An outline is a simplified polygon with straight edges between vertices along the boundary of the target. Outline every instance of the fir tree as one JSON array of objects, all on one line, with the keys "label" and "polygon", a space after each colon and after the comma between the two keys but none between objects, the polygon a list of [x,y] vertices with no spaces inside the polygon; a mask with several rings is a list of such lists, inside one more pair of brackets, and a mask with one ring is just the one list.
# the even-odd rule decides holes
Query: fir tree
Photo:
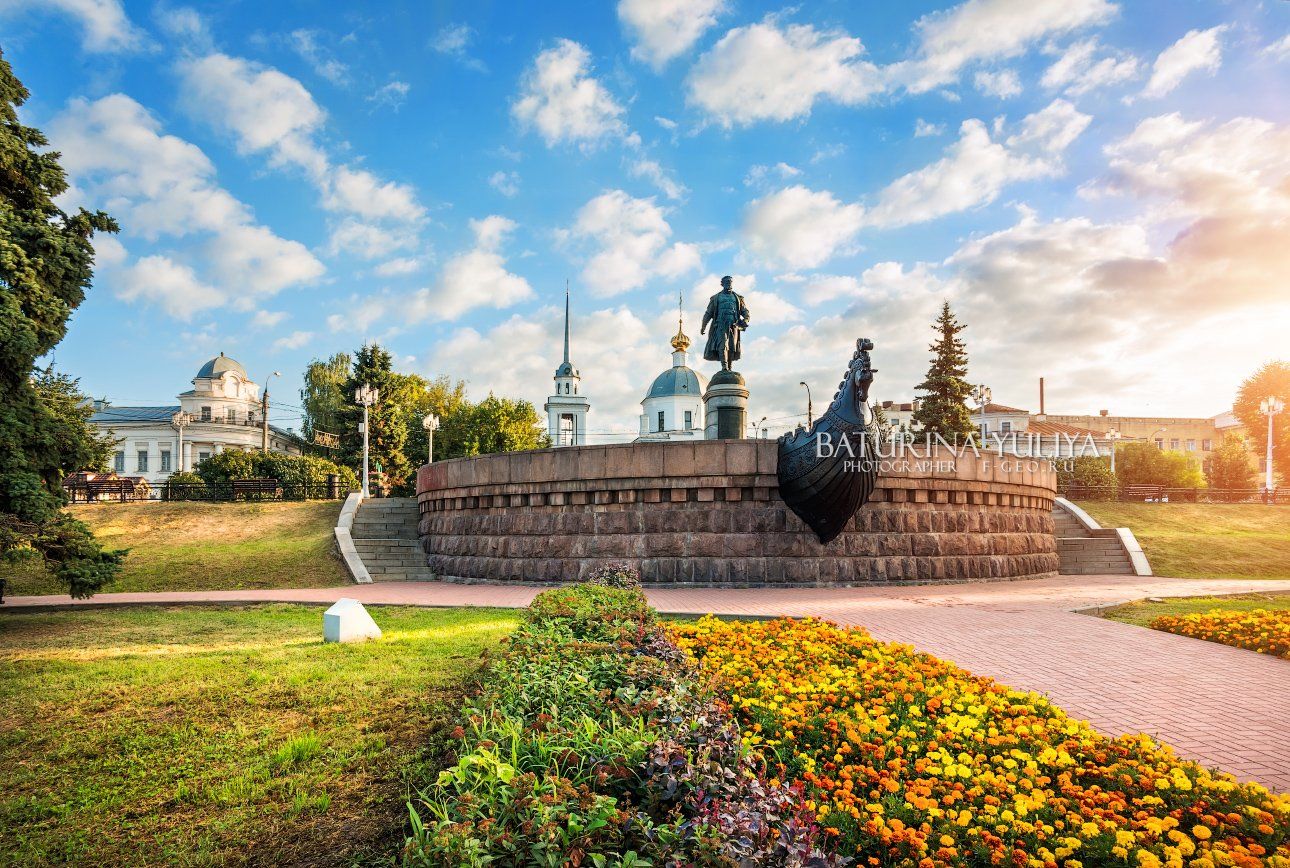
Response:
[{"label": "fir tree", "polygon": [[47,150],[47,138],[37,129],[21,124],[17,110],[30,95],[0,54],[0,558],[40,557],[76,597],[89,596],[117,573],[124,552],[104,552],[86,526],[61,509],[65,501],[61,487],[65,475],[101,460],[104,446],[87,425],[75,382],[35,367],[36,360],[50,352],[64,338],[71,315],[83,301],[92,276],[94,232],[117,232],[117,225],[106,213],[82,210],[66,214],[53,200],[69,188],[57,153]]},{"label": "fir tree", "polygon": [[933,326],[938,336],[930,347],[933,357],[925,380],[915,388],[924,393],[912,420],[923,432],[938,434],[952,442],[954,437],[962,439],[972,435],[975,430],[967,403],[972,388],[965,378],[967,373],[967,354],[964,342],[958,336],[966,327],[958,323],[947,300]]},{"label": "fir tree", "polygon": [[342,388],[342,396],[347,403],[342,416],[340,462],[361,470],[363,437],[357,428],[363,417],[363,408],[355,403],[355,394],[359,387],[365,384],[378,389],[378,402],[369,408],[368,419],[369,464],[371,472],[381,480],[381,487],[403,491],[412,483],[413,467],[406,454],[407,431],[399,398],[402,376],[393,371],[391,353],[374,344],[361,347],[354,359],[352,373]]}]

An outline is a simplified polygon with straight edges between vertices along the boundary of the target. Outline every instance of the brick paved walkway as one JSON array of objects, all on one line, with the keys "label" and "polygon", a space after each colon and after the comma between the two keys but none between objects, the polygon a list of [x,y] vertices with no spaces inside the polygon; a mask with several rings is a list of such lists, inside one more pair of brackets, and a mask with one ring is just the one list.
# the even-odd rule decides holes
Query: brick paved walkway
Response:
[{"label": "brick paved walkway", "polygon": [[[813,616],[866,627],[876,638],[903,642],[1015,687],[1043,692],[1074,716],[1086,718],[1106,733],[1147,732],[1173,745],[1182,754],[1283,791],[1290,791],[1290,662],[1220,645],[1077,614],[1072,609],[1107,605],[1150,596],[1177,596],[1290,590],[1290,582],[1187,580],[1125,576],[1067,576],[1041,581],[891,588],[819,589],[674,589],[649,591],[650,600],[661,612]],[[382,583],[321,589],[220,592],[102,594],[86,602],[63,597],[18,597],[7,599],[0,612],[52,606],[273,602],[327,603],[346,595],[369,604],[525,606],[537,588],[429,583]]]}]

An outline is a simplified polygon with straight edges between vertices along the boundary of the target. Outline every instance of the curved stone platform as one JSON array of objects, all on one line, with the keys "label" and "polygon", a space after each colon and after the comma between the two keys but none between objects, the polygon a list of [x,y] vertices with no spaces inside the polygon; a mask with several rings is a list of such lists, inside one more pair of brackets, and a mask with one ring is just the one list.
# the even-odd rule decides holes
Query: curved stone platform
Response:
[{"label": "curved stone platform", "polygon": [[836,540],[824,546],[779,498],[776,485],[777,443],[763,439],[570,447],[449,460],[422,467],[418,474],[419,534],[432,574],[443,580],[551,583],[578,580],[606,563],[628,562],[652,585],[799,586],[970,581],[1052,576],[1058,568],[1052,513],[1056,473],[1022,459],[940,453],[927,460],[885,461],[874,496]]}]

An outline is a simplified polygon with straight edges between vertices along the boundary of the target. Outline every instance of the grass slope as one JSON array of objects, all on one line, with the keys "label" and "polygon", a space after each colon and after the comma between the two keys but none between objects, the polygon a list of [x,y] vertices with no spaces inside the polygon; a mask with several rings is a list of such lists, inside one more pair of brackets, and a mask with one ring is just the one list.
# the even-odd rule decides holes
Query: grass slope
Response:
[{"label": "grass slope", "polygon": [[1139,601],[1110,609],[1100,614],[1109,619],[1146,627],[1157,617],[1167,615],[1171,616],[1210,612],[1215,610],[1226,611],[1249,611],[1257,609],[1276,610],[1290,610],[1290,594],[1249,594],[1243,595],[1208,597],[1166,598],[1161,602]]},{"label": "grass slope", "polygon": [[[79,505],[71,508],[73,515],[87,523],[106,548],[130,548],[122,573],[106,591],[172,591],[335,586],[348,583],[349,577],[335,553],[333,531],[341,505],[334,501],[261,503],[155,503]],[[6,568],[10,595],[66,593],[64,588],[38,564],[29,563]]]},{"label": "grass slope", "polygon": [[1254,504],[1204,504],[1081,502],[1080,506],[1105,527],[1129,527],[1139,541],[1157,575],[1183,578],[1290,579],[1290,508]]},{"label": "grass slope", "polygon": [[455,718],[461,681],[476,669],[479,653],[515,627],[514,614],[492,610],[372,609],[384,638],[363,644],[323,645],[321,608],[275,605],[251,608],[153,608],[67,611],[50,614],[0,615],[0,814],[0,865],[351,865],[387,861],[401,841],[408,779],[434,760],[427,734]]}]

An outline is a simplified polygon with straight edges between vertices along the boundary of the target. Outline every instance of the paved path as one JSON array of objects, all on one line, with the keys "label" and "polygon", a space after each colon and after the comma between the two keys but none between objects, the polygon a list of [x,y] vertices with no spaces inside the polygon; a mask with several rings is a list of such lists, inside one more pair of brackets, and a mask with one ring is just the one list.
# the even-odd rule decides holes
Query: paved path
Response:
[{"label": "paved path", "polygon": [[[1151,597],[1290,590],[1290,582],[1264,581],[1186,580],[1125,576],[1064,576],[1052,580],[889,588],[815,589],[674,589],[649,591],[650,600],[660,612],[816,616],[867,628],[876,638],[903,642],[1015,687],[1045,693],[1074,716],[1086,718],[1106,733],[1147,732],[1174,746],[1181,754],[1290,793],[1290,661],[1078,614],[1071,610]],[[0,608],[0,612],[53,606],[273,602],[328,603],[344,595],[371,604],[519,607],[527,604],[538,588],[415,582],[298,590],[101,594],[86,602],[64,597],[13,597]]]}]

